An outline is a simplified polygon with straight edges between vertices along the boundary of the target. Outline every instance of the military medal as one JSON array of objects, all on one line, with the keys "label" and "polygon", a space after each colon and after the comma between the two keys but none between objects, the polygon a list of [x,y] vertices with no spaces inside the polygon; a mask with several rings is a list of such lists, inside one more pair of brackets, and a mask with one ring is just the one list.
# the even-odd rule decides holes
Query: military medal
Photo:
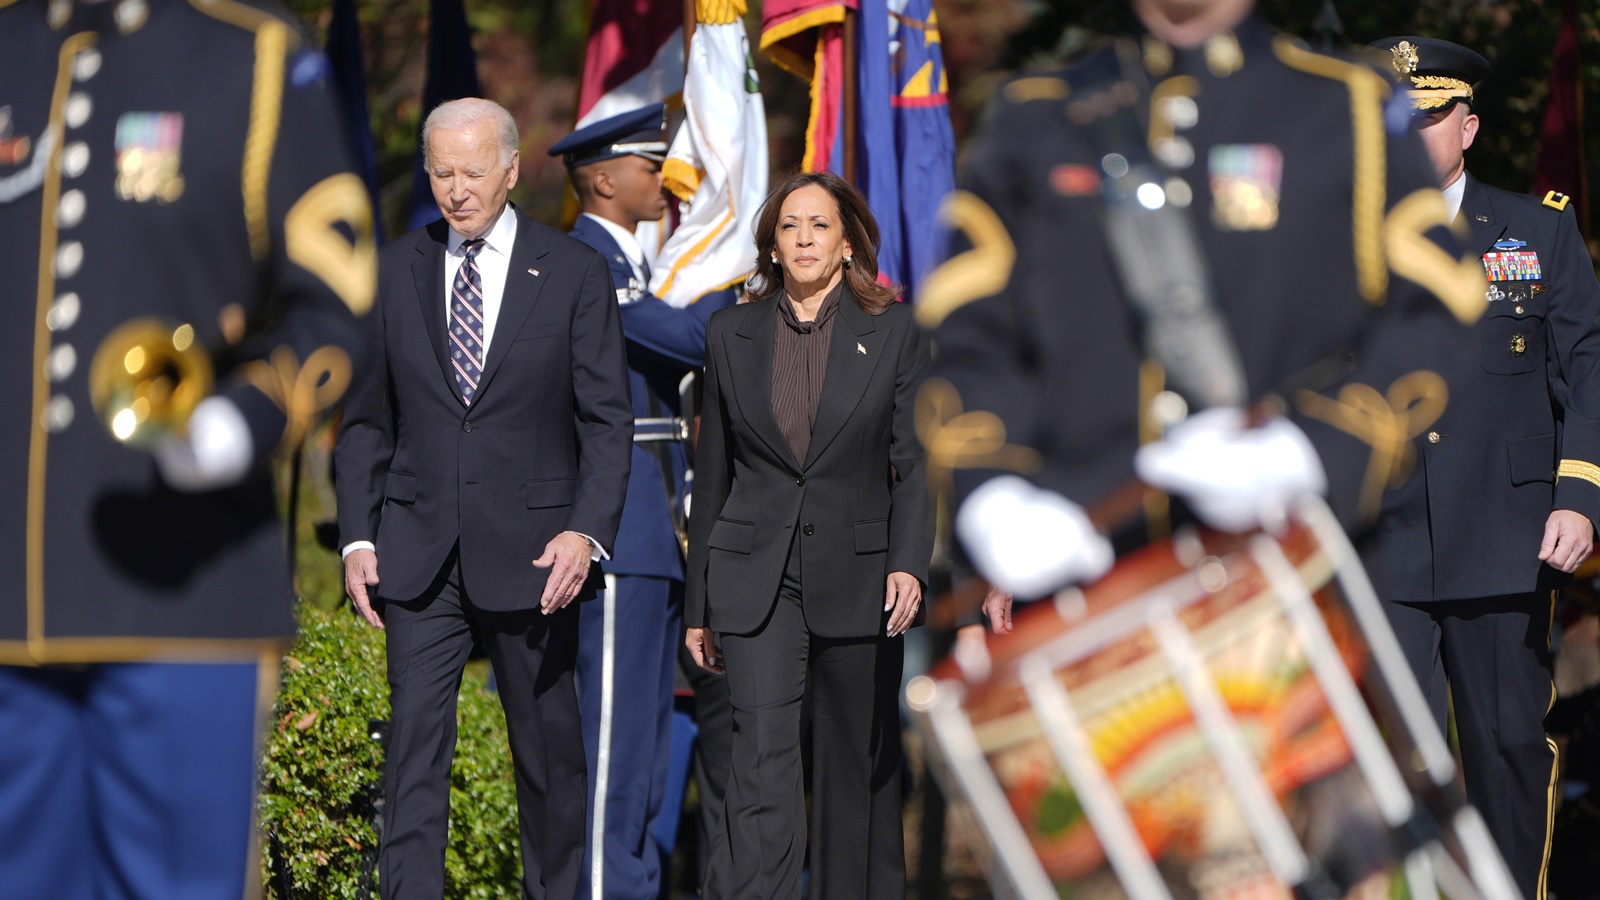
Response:
[{"label": "military medal", "polygon": [[[1525,281],[1542,279],[1542,269],[1536,251],[1516,249],[1490,251],[1482,255],[1482,262],[1489,281]],[[1502,241],[1495,244],[1497,248],[1504,244],[1521,243],[1523,242]]]},{"label": "military medal", "polygon": [[1283,164],[1283,155],[1280,148],[1271,144],[1232,144],[1214,146],[1209,153],[1208,166],[1213,199],[1213,219],[1219,228],[1230,231],[1267,230],[1275,227],[1279,213],[1279,193]]},{"label": "military medal", "polygon": [[115,140],[117,173],[116,194],[122,200],[172,202],[181,196],[185,182],[179,169],[184,117],[179,112],[129,112],[118,118]]}]

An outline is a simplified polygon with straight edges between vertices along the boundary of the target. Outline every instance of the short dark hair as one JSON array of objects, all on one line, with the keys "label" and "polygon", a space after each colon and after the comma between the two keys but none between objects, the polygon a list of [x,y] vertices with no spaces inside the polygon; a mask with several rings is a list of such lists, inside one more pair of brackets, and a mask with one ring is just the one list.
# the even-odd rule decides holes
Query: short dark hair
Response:
[{"label": "short dark hair", "polygon": [[879,241],[879,229],[867,201],[856,188],[842,178],[829,172],[795,173],[769,194],[756,215],[753,230],[757,253],[756,268],[746,281],[746,289],[752,301],[766,300],[782,290],[783,276],[781,266],[772,261],[777,241],[777,229],[783,205],[788,196],[796,190],[813,185],[821,187],[833,197],[839,210],[844,236],[852,247],[851,263],[844,269],[844,281],[864,312],[878,316],[894,303],[900,292],[898,286],[879,284],[876,257]]}]

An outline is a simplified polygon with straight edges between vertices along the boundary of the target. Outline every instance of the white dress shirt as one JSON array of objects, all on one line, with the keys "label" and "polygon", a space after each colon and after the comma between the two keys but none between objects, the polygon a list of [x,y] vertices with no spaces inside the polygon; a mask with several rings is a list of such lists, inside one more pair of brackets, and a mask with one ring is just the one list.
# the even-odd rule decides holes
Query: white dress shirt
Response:
[{"label": "white dress shirt", "polygon": [[[517,216],[508,204],[501,212],[496,222],[483,237],[485,244],[475,258],[482,282],[484,310],[484,328],[483,349],[486,360],[495,328],[508,275],[511,253],[517,230]],[[444,281],[442,287],[443,311],[447,330],[450,325],[453,283],[466,255],[464,244],[467,239],[453,230],[449,231],[446,249]]]},{"label": "white dress shirt", "polygon": [[1465,173],[1463,172],[1452,184],[1442,190],[1451,221],[1458,215],[1463,201],[1465,184]]}]

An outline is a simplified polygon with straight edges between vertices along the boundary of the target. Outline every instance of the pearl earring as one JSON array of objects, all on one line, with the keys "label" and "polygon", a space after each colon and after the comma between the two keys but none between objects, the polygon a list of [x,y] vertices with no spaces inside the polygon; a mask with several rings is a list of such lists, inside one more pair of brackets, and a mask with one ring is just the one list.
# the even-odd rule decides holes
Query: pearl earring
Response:
[{"label": "pearl earring", "polygon": [[778,259],[774,253],[770,258],[772,264],[778,264]]}]

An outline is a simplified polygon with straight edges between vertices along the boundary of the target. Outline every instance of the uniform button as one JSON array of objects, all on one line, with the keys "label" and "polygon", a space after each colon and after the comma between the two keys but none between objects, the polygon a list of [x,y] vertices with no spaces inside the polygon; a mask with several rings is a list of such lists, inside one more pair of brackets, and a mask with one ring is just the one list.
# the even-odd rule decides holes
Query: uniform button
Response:
[{"label": "uniform button", "polygon": [[813,535],[815,531],[814,526],[807,522],[802,528],[802,533],[807,536]]},{"label": "uniform button", "polygon": [[1524,307],[1520,305],[1515,307],[1515,311],[1518,315],[1524,313]]},{"label": "uniform button", "polygon": [[88,145],[83,142],[76,142],[69,145],[64,149],[62,159],[62,167],[68,177],[76,177],[82,174],[88,165],[90,153]]},{"label": "uniform button", "polygon": [[70,425],[73,420],[75,411],[72,401],[68,397],[58,395],[50,399],[45,408],[43,416],[43,426],[48,432],[55,433],[62,431]]},{"label": "uniform button", "polygon": [[57,383],[70,377],[76,366],[76,351],[70,344],[62,344],[51,351],[47,360],[46,373],[49,380]]},{"label": "uniform button", "polygon": [[115,9],[114,16],[120,32],[124,34],[130,33],[142,27],[148,18],[148,5],[142,0],[122,0]]},{"label": "uniform button", "polygon": [[89,118],[92,108],[92,101],[86,93],[80,92],[74,92],[68,97],[64,113],[65,122],[69,128],[80,128]]},{"label": "uniform button", "polygon": [[74,64],[74,77],[78,82],[86,81],[94,76],[99,71],[102,60],[99,51],[91,48],[82,51],[77,54]]},{"label": "uniform button", "polygon": [[76,321],[79,315],[81,306],[78,295],[74,292],[69,292],[58,297],[46,315],[46,324],[50,331],[60,331],[70,328]]},{"label": "uniform button", "polygon": [[1440,434],[1436,431],[1430,431],[1427,435],[1427,440],[1431,443],[1436,444],[1440,442],[1442,438]]},{"label": "uniform button", "polygon": [[473,424],[469,421],[464,421],[462,429],[465,433],[471,433],[473,430]]},{"label": "uniform button", "polygon": [[63,193],[58,205],[58,226],[64,228],[75,227],[82,220],[86,206],[86,198],[83,190],[73,189]]},{"label": "uniform button", "polygon": [[804,476],[800,476],[795,479],[796,486],[804,486],[806,482]]},{"label": "uniform button", "polygon": [[58,250],[56,256],[56,270],[59,277],[65,279],[72,278],[78,271],[81,266],[83,257],[83,248],[81,242],[71,241],[62,245]]}]

